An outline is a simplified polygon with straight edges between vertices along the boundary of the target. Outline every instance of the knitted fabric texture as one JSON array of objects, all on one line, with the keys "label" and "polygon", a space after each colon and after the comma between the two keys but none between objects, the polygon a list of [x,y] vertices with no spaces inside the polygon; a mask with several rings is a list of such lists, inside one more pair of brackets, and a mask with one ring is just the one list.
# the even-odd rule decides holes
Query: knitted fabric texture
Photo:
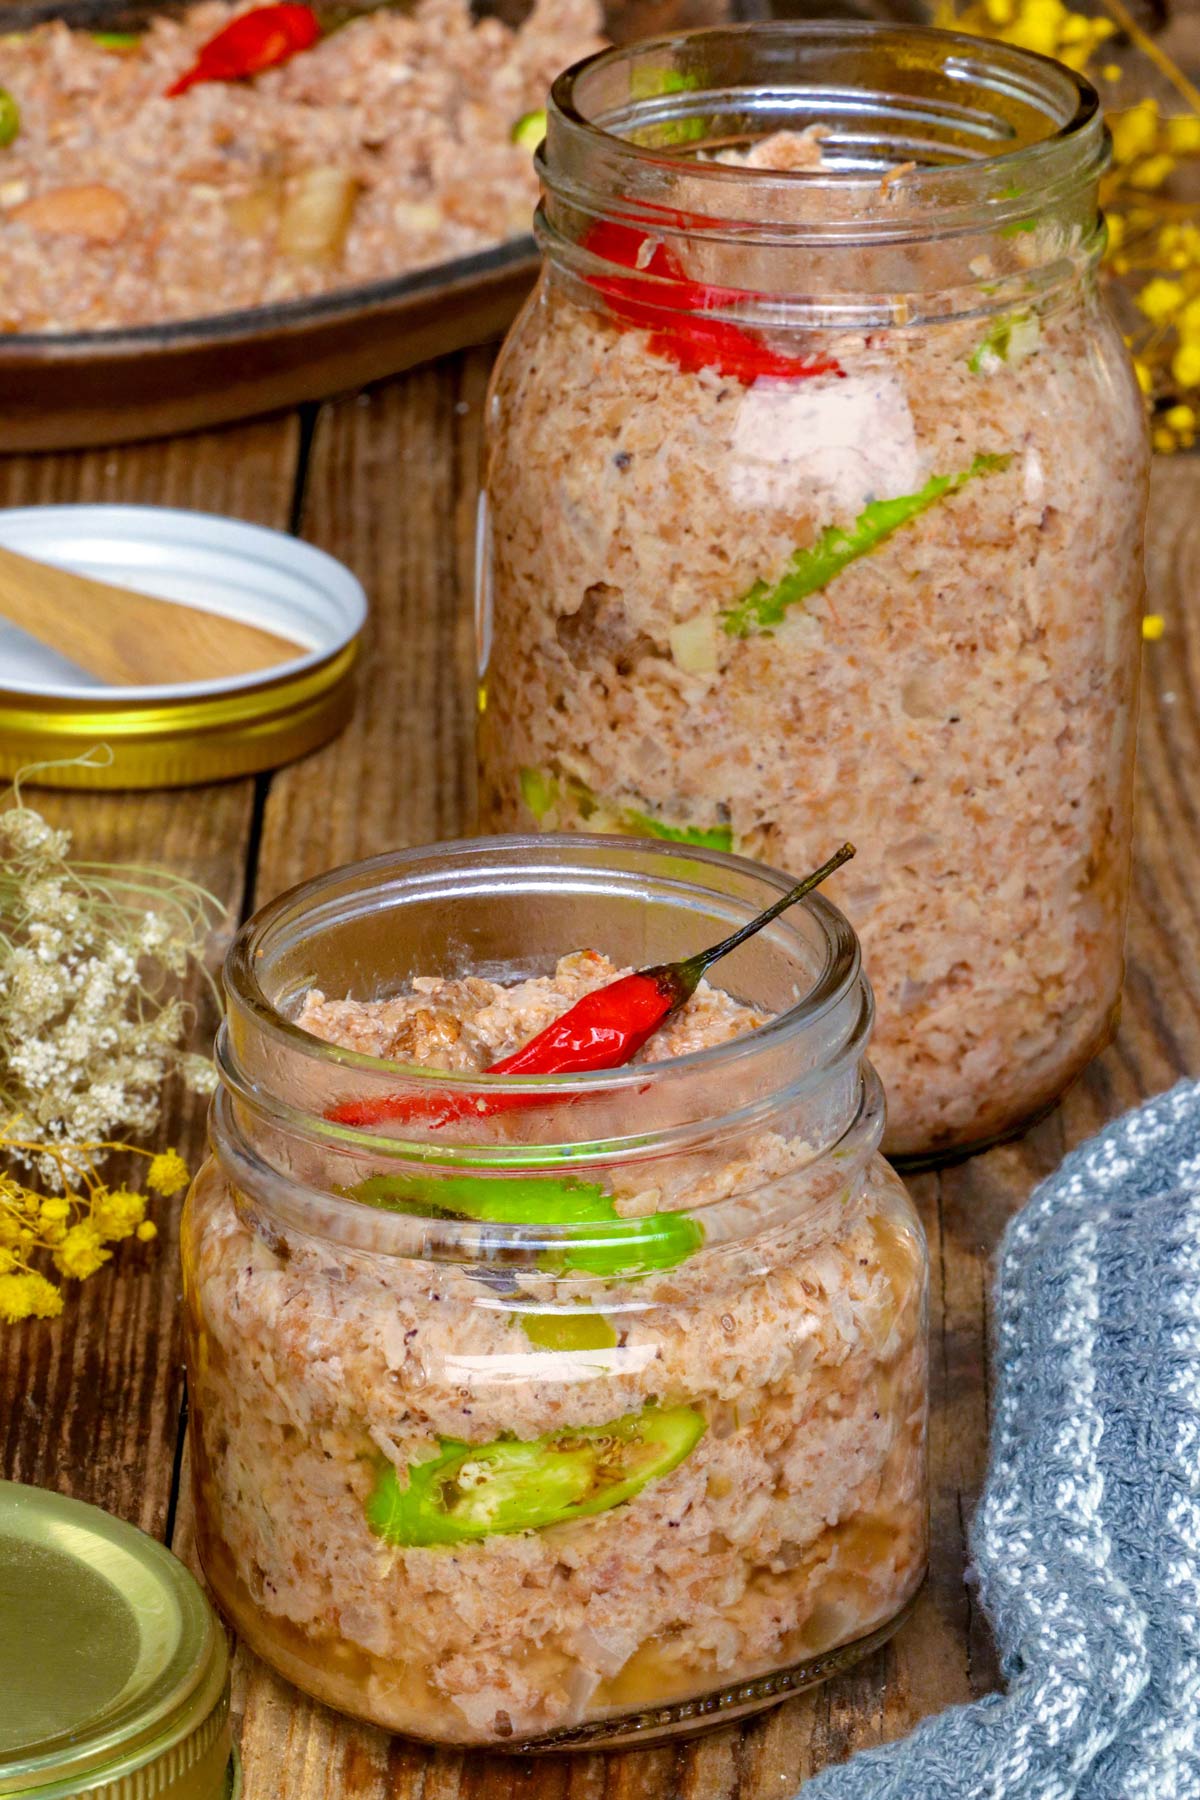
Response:
[{"label": "knitted fabric texture", "polygon": [[995,1356],[998,1385],[987,1482],[971,1536],[982,1599],[999,1647],[1007,1691],[929,1719],[904,1741],[860,1755],[804,1784],[806,1800],[1200,1800],[1200,1086],[1185,1082],[1114,1124],[1069,1156],[1009,1225],[999,1258]]}]

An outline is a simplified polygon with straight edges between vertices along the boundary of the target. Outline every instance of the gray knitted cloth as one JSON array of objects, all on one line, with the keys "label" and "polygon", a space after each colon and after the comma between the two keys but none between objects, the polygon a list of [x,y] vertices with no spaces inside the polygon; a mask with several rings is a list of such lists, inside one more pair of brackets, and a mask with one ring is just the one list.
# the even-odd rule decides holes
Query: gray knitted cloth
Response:
[{"label": "gray knitted cloth", "polygon": [[997,1285],[997,1399],[988,1478],[972,1534],[972,1558],[1001,1655],[1007,1691],[925,1721],[906,1741],[860,1755],[803,1786],[805,1800],[1200,1800],[1200,1085],[1185,1083],[1117,1122],[1071,1155],[1010,1224],[1002,1244]]}]

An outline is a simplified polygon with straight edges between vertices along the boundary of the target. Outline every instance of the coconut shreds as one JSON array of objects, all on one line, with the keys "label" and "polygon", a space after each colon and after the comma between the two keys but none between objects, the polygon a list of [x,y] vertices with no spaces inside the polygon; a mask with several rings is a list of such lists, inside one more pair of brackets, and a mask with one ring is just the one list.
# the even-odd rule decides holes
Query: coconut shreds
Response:
[{"label": "coconut shreds", "polygon": [[[0,40],[0,73],[20,112],[20,132],[0,154],[0,332],[65,332],[207,316],[390,277],[486,248],[528,231],[538,191],[529,149],[511,141],[512,128],[525,112],[544,106],[549,83],[562,67],[600,46],[597,0],[538,0],[517,32],[491,18],[473,22],[466,0],[421,0],[411,15],[392,9],[373,11],[253,81],[204,83],[173,99],[164,90],[193,62],[200,46],[244,7],[206,0],[176,19],[159,15],[135,45],[116,49],[59,21]],[[349,227],[326,253],[288,253],[282,210],[312,170],[344,175]]]},{"label": "coconut shreds", "polygon": [[[925,1562],[923,1254],[892,1174],[877,1157],[860,1178],[846,1169],[802,1170],[801,1146],[766,1134],[658,1169],[657,1206],[699,1206],[716,1194],[744,1210],[733,1238],[639,1281],[567,1277],[524,1266],[506,1291],[487,1264],[428,1262],[322,1241],[321,1232],[259,1231],[212,1166],[193,1195],[192,1355],[205,1567],[223,1603],[252,1643],[316,1694],[391,1728],[462,1743],[502,1742],[724,1687],[853,1641],[892,1617],[916,1588]],[[679,1465],[609,1513],[440,1548],[398,1548],[373,1535],[363,1509],[380,1465],[406,1469],[436,1453],[439,1438],[479,1443],[613,1421],[654,1403],[700,1408],[706,1432]],[[393,1000],[349,1001],[310,994],[299,1016],[304,1028],[374,1054],[447,1052],[446,1067],[472,1067],[523,1040],[614,968],[603,957],[566,957],[554,975],[502,988],[483,980],[420,980]],[[526,1333],[521,1317],[544,1305],[572,1311],[582,1302],[604,1314],[619,1341],[605,1352],[544,1351]],[[753,1028],[762,1018],[714,988],[684,1009],[655,1060]],[[610,1172],[619,1208],[640,1211],[635,1175]]]},{"label": "coconut shreds", "polygon": [[[481,1071],[517,1050],[585,995],[631,973],[590,949],[558,959],[553,976],[531,978],[509,985],[480,978],[416,978],[410,992],[380,1000],[328,999],[316,988],[307,992],[295,1022],[313,1035],[388,1060],[448,1071]],[[735,1001],[727,992],[702,981],[689,1003],[660,1027],[632,1060],[645,1063],[665,1060],[742,1034],[765,1022],[767,1016]]]}]

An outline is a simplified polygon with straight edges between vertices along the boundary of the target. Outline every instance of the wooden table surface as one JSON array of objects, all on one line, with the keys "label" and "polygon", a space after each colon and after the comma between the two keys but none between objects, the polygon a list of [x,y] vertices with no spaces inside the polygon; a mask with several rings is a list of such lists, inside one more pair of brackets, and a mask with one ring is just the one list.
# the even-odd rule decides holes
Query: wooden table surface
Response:
[{"label": "wooden table surface", "polygon": [[[1200,1062],[1200,615],[1193,603],[1200,548],[1200,457],[1156,467],[1150,538],[1150,607],[1166,618],[1165,636],[1146,645],[1136,868],[1124,1017],[1117,1040],[1054,1113],[1021,1141],[913,1182],[933,1254],[933,1569],[913,1619],[891,1644],[847,1675],[748,1723],[674,1747],[533,1761],[432,1752],[344,1720],[299,1696],[244,1651],[236,1659],[234,1706],[245,1759],[246,1800],[636,1800],[768,1800],[831,1760],[907,1731],[921,1716],[988,1691],[998,1678],[988,1631],[964,1582],[966,1533],[985,1465],[989,1260],[1004,1223],[1070,1144]],[[111,450],[0,460],[0,506],[69,501],[147,502],[224,512],[301,534],[346,561],[364,582],[374,608],[356,713],[346,733],[318,754],[268,777],[173,793],[33,797],[88,857],[161,861],[210,887],[239,919],[286,886],[348,859],[469,831],[472,812],[473,631],[469,588],[478,442],[490,351],[480,349],[358,396],[206,436]],[[158,1243],[121,1246],[112,1265],[72,1292],[61,1320],[0,1330],[0,1472],[102,1504],[190,1555],[175,1205],[160,1205]],[[204,1152],[203,1107],[174,1094],[162,1132],[196,1162]]]}]

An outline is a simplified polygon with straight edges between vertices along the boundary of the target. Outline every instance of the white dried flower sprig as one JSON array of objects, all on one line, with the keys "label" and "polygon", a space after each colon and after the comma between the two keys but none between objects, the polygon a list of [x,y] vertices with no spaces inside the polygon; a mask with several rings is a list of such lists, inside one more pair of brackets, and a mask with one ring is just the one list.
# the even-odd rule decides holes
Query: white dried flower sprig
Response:
[{"label": "white dried flower sprig", "polygon": [[32,1144],[80,1144],[148,1134],[158,1122],[164,1077],[175,1069],[196,1092],[212,1091],[216,1076],[209,1058],[180,1050],[189,1015],[177,987],[194,962],[201,967],[206,942],[225,911],[209,893],[183,878],[150,868],[69,861],[71,839],[24,802],[18,777],[0,814],[0,1143],[21,1141],[19,1158],[53,1187],[61,1187],[59,1162],[31,1151]]}]

